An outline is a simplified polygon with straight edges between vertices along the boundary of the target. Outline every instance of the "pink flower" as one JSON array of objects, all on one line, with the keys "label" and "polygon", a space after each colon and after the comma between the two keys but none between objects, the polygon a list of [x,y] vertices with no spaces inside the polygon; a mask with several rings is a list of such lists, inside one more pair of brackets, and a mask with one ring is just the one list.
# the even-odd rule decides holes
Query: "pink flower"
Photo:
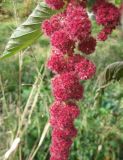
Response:
[{"label": "pink flower", "polygon": [[90,61],[86,59],[83,59],[82,61],[77,64],[76,63],[75,69],[77,73],[79,78],[82,80],[86,80],[92,78],[93,74],[94,75],[96,71],[96,66]]},{"label": "pink flower", "polygon": [[45,0],[45,1],[50,8],[58,10],[62,8],[63,8],[64,4],[64,1],[62,0]]},{"label": "pink flower", "polygon": [[100,32],[98,36],[98,40],[100,40],[105,41],[108,37],[109,34],[111,34],[112,30],[116,28],[116,27],[120,22],[120,13],[119,8],[118,8],[114,5],[111,3],[105,1],[97,0],[97,1],[94,6],[94,11],[96,16],[96,20],[98,24],[104,26],[104,29]]},{"label": "pink flower", "polygon": [[79,5],[85,8],[87,4],[87,0],[77,0],[79,1],[75,0],[70,0],[70,3],[73,5]]},{"label": "pink flower", "polygon": [[69,100],[72,99],[78,100],[82,98],[83,96],[83,86],[80,84],[78,79],[74,73],[68,72],[69,73],[65,73],[60,75],[55,76],[52,80],[52,88],[53,94],[56,100],[63,101]]},{"label": "pink flower", "polygon": [[96,39],[92,37],[89,37],[85,39],[81,41],[80,40],[79,46],[79,50],[86,54],[90,54],[94,52],[95,51],[96,43]]},{"label": "pink flower", "polygon": [[120,13],[118,8],[111,3],[106,2],[102,4],[101,4],[97,10],[96,15],[96,19],[97,23],[106,27],[107,27],[107,26],[112,28],[113,27],[117,26],[119,23],[120,17]]},{"label": "pink flower", "polygon": [[67,104],[60,102],[55,102],[50,109],[50,118],[51,116],[50,120],[51,126],[59,128],[59,129],[72,128],[73,126],[74,119],[78,117],[79,113],[79,111],[78,107],[74,104],[70,103],[71,104]]},{"label": "pink flower", "polygon": [[65,138],[64,139],[76,137],[77,133],[77,132],[76,128],[72,127],[67,128],[63,129],[54,128],[52,132],[52,137],[55,138],[59,138],[57,139],[61,138]]},{"label": "pink flower", "polygon": [[53,137],[51,147],[50,148],[51,156],[54,156],[56,158],[62,158],[63,160],[67,160],[69,155],[69,151],[72,144],[72,140],[68,139],[62,139],[56,140],[58,139],[54,138]]},{"label": "pink flower", "polygon": [[55,73],[60,73],[67,72],[67,59],[65,59],[65,56],[60,54],[52,54],[49,60],[48,59],[48,64],[47,65],[49,69]]},{"label": "pink flower", "polygon": [[75,64],[81,61],[84,57],[78,54],[74,55],[75,54],[71,54],[71,56],[65,55],[63,55],[63,53],[56,49],[53,49],[52,53],[48,61],[47,66],[53,73],[58,74],[64,73],[68,72],[75,71]]},{"label": "pink flower", "polygon": [[50,37],[54,32],[59,30],[59,28],[60,30],[63,24],[63,22],[64,14],[59,14],[52,16],[49,20],[45,20],[42,24],[42,29],[46,35]]},{"label": "pink flower", "polygon": [[98,40],[103,41],[105,41],[108,37],[108,35],[110,35],[113,29],[109,27],[105,27],[105,28],[101,30],[103,31],[100,31],[99,35],[98,33]]},{"label": "pink flower", "polygon": [[56,47],[58,49],[65,54],[71,54],[72,51],[73,53],[74,43],[72,40],[71,41],[68,34],[63,30],[61,30],[54,32],[54,33],[51,37],[51,42],[52,46]]},{"label": "pink flower", "polygon": [[67,31],[71,39],[76,40],[83,38],[84,38],[88,37],[91,32],[91,22],[88,17],[87,13],[83,7],[79,6],[74,6],[71,4],[69,4],[66,11],[66,19],[65,23],[66,21],[65,25],[66,23],[65,27],[66,33]]},{"label": "pink flower", "polygon": [[[50,150],[51,155],[50,160],[68,160],[69,156],[69,152],[72,144],[73,138],[75,138],[77,134],[77,130],[74,126],[74,121],[79,115],[80,111],[78,107],[75,103],[79,99],[83,98],[83,93],[84,89],[79,80],[85,80],[91,78],[95,73],[96,69],[95,65],[84,57],[79,54],[74,54],[74,49],[78,49],[86,54],[90,54],[94,52],[96,45],[96,41],[91,35],[91,22],[89,18],[86,10],[87,0],[45,0],[49,7],[53,9],[60,9],[65,8],[61,11],[62,13],[51,17],[49,20],[45,20],[42,25],[42,28],[45,34],[50,37],[52,47],[52,51],[50,57],[48,61],[47,66],[52,72],[56,74],[51,83],[52,87],[52,91],[55,99],[55,102],[51,105],[50,110],[50,122],[52,129],[52,141],[51,145]],[[95,14],[98,15],[98,8],[106,1],[101,2],[101,0],[96,0],[99,2],[95,6]],[[111,27],[105,26],[103,31],[105,34],[109,34]],[[104,23],[100,22],[98,24],[104,25]],[[104,11],[102,6],[103,14],[104,16]],[[115,27],[113,25],[112,29]],[[111,18],[111,14],[109,17]],[[115,24],[113,20],[113,24]],[[66,5],[64,8],[65,3]]]}]

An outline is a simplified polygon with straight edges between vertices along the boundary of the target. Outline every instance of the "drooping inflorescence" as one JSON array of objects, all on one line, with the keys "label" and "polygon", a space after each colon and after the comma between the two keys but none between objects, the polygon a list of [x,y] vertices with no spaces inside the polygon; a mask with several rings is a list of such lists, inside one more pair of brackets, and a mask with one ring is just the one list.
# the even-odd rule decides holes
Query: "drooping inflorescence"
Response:
[{"label": "drooping inflorescence", "polygon": [[[50,148],[51,157],[50,160],[68,160],[69,154],[73,139],[77,136],[77,131],[74,125],[74,121],[79,115],[80,111],[77,105],[77,101],[83,98],[84,88],[80,80],[84,80],[91,79],[96,72],[96,68],[95,64],[85,57],[93,53],[95,50],[97,42],[96,38],[92,36],[92,25],[87,12],[87,0],[45,0],[48,6],[53,9],[60,10],[60,13],[53,15],[50,19],[43,21],[42,28],[45,34],[49,36],[52,48],[51,50],[51,54],[48,61],[47,66],[55,75],[51,82],[52,91],[55,101],[50,108],[50,122],[52,129],[52,142]],[[106,40],[108,36],[112,31],[119,23],[120,15],[119,9],[112,4],[107,2],[104,0],[97,0],[93,8],[94,13],[96,18],[97,24],[103,26],[102,31],[98,34],[98,39],[102,40]]]},{"label": "drooping inflorescence", "polygon": [[108,2],[105,0],[97,0],[93,8],[95,15],[97,24],[100,25],[104,26],[103,27],[102,31],[99,33],[98,38],[99,40],[104,41],[108,38],[108,34],[109,36],[113,30],[113,28],[114,30],[119,23],[120,21],[120,12],[119,8],[112,4],[113,3]]}]

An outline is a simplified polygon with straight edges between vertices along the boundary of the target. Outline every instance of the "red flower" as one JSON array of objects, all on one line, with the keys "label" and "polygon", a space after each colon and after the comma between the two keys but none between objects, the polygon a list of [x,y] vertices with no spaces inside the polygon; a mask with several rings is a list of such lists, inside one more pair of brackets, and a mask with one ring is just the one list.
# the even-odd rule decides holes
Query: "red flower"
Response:
[{"label": "red flower", "polygon": [[70,3],[73,5],[79,5],[85,8],[87,4],[87,0],[70,0]]},{"label": "red flower", "polygon": [[68,34],[64,32],[66,31],[62,30],[58,30],[60,31],[56,31],[51,37],[51,42],[52,46],[56,47],[58,49],[64,53],[69,54],[71,54],[72,51],[73,53],[74,43],[72,40],[71,41]]},{"label": "red flower", "polygon": [[65,138],[64,139],[76,137],[77,133],[76,127],[75,129],[73,126],[68,128],[62,129],[60,129],[54,128],[52,132],[52,137],[55,138],[59,138],[57,139],[61,138]]},{"label": "red flower", "polygon": [[74,119],[78,117],[79,113],[79,111],[78,107],[74,104],[66,104],[59,102],[55,102],[52,106],[50,110],[50,114],[51,116],[50,120],[51,126],[59,128],[59,129],[72,128],[71,126],[73,126]]},{"label": "red flower", "polygon": [[67,8],[66,15],[67,13],[66,18],[66,22],[65,20],[66,24],[65,22],[66,26],[65,27],[66,33],[67,31],[71,39],[76,40],[83,38],[84,38],[88,37],[91,32],[91,22],[88,17],[87,13],[83,7],[79,6],[74,6],[71,4],[69,4]]},{"label": "red flower", "polygon": [[60,73],[67,72],[67,59],[65,59],[65,56],[60,54],[52,54],[49,60],[48,61],[48,65],[47,63],[48,68],[54,72],[55,73]]},{"label": "red flower", "polygon": [[69,100],[72,99],[78,100],[82,98],[83,96],[83,86],[80,84],[78,79],[74,73],[67,72],[69,73],[65,73],[60,75],[55,76],[52,80],[52,86],[53,94],[56,100],[63,101]]},{"label": "red flower", "polygon": [[94,52],[95,51],[96,43],[96,39],[92,37],[89,37],[85,39],[81,41],[80,40],[79,46],[79,50],[86,54],[90,54]]},{"label": "red flower", "polygon": [[45,0],[47,4],[50,8],[58,10],[62,8],[63,8],[64,4],[64,1],[62,0]]},{"label": "red flower", "polygon": [[52,16],[49,20],[45,20],[42,24],[42,28],[45,34],[50,37],[54,32],[59,30],[59,28],[60,30],[63,24],[63,20],[64,14],[59,14]]},{"label": "red flower", "polygon": [[94,75],[96,71],[96,66],[90,61],[86,59],[83,59],[82,61],[77,64],[76,64],[75,68],[76,72],[77,73],[79,78],[82,80],[86,80],[92,78],[93,74]]},{"label": "red flower", "polygon": [[109,27],[106,27],[103,29],[102,30],[98,35],[98,40],[103,41],[105,41],[108,37],[108,35],[110,35],[113,29]]},{"label": "red flower", "polygon": [[116,28],[115,27],[120,23],[120,13],[119,8],[116,7],[116,6],[111,3],[105,1],[97,0],[96,4],[94,6],[94,11],[96,16],[96,20],[98,24],[104,26],[104,29],[99,33],[98,38],[100,40],[105,41],[107,39],[109,34],[111,34],[112,30]]},{"label": "red flower", "polygon": [[65,55],[63,55],[63,53],[56,49],[53,49],[52,53],[48,61],[47,65],[50,70],[54,73],[59,74],[68,72],[75,71],[75,67],[76,63],[77,63],[84,59],[84,57],[78,54],[74,55],[73,53],[71,56]]}]

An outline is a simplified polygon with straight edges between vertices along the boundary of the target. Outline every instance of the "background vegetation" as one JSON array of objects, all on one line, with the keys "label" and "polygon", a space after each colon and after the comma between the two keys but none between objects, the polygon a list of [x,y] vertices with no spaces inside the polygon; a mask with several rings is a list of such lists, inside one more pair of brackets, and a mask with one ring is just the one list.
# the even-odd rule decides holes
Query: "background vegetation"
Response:
[{"label": "background vegetation", "polygon": [[[9,149],[15,138],[19,136],[21,137],[21,141],[16,152],[12,155],[10,159],[15,160],[49,160],[49,147],[51,139],[50,135],[51,129],[48,129],[49,106],[53,101],[50,88],[50,81],[52,74],[46,69],[46,62],[49,55],[50,46],[49,41],[46,37],[42,36],[35,44],[25,51],[21,52],[17,55],[0,61],[0,160],[4,160],[4,155]],[[123,34],[122,32],[118,27],[106,42],[99,42],[95,53],[90,58],[96,63],[97,69],[96,75],[91,81],[83,82],[85,89],[85,95],[84,100],[79,102],[81,111],[81,115],[75,123],[78,130],[78,136],[75,140],[71,150],[70,160],[123,160],[123,119],[123,83],[122,78],[118,81],[114,81],[105,86],[101,89],[99,89],[98,78],[106,66],[114,62],[123,60]],[[0,26],[0,49],[2,53],[9,38],[15,28],[26,19],[36,5],[37,1],[23,0],[4,0],[0,2],[0,21],[2,22]],[[93,21],[94,28],[93,33],[95,34],[99,29]],[[25,115],[27,114],[22,121],[21,117],[26,109]]]}]

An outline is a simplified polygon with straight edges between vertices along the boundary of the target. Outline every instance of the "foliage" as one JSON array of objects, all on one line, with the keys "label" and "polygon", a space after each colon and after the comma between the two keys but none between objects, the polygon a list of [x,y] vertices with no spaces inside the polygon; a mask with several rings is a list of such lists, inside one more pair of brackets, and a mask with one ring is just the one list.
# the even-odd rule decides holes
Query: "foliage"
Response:
[{"label": "foliage", "polygon": [[48,8],[47,8],[43,2],[42,2],[38,4],[38,5],[33,12],[25,22],[17,28],[11,36],[9,41],[3,54],[2,57],[3,58],[10,55],[14,54],[26,48],[35,42],[41,35],[41,28],[40,28],[42,21],[43,21],[49,17],[55,12]]},{"label": "foliage", "polygon": [[100,86],[101,87],[109,83],[109,82],[117,80],[118,82],[122,77],[123,79],[123,62],[122,61],[120,62],[116,62],[111,64],[106,67],[104,71],[103,71],[99,77],[98,82]]}]

